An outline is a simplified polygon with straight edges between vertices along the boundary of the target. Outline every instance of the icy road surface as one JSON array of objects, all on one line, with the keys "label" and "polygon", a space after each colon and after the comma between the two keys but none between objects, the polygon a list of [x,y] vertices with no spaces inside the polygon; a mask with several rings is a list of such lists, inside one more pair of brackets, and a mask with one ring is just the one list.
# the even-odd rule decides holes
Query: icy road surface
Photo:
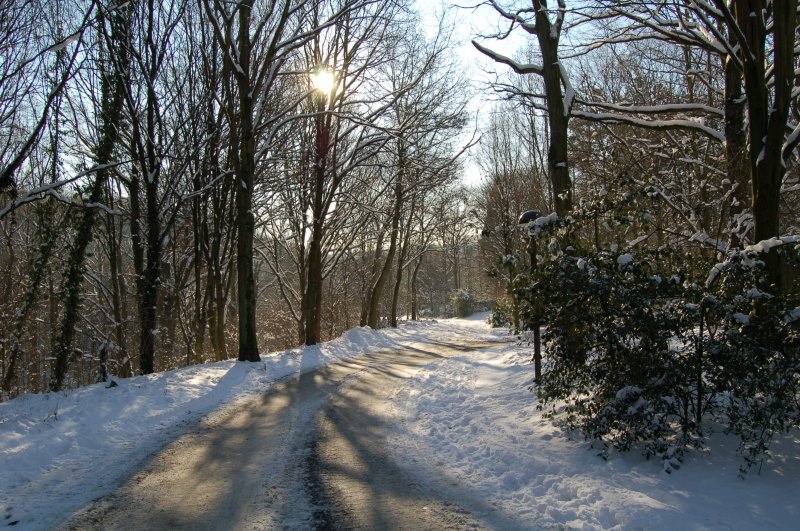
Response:
[{"label": "icy road surface", "polygon": [[202,421],[198,428],[181,437],[156,454],[119,489],[82,509],[65,525],[66,529],[297,529],[319,528],[346,529],[437,529],[483,527],[468,511],[406,474],[385,449],[385,435],[390,428],[386,408],[402,383],[420,368],[441,359],[491,345],[487,343],[429,343],[402,350],[382,351],[342,361],[290,378],[258,397],[235,401]]}]

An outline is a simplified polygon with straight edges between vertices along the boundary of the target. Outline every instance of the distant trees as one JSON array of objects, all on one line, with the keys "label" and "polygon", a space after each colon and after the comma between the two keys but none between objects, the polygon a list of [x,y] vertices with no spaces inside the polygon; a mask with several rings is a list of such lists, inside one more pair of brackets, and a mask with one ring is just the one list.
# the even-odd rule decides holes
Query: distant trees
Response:
[{"label": "distant trees", "polygon": [[[396,26],[405,24],[400,3],[379,3],[369,2],[346,14],[342,22],[319,35],[307,57],[313,59],[312,69],[329,70],[333,76],[333,85],[326,95],[323,88],[319,89],[315,119],[313,171],[308,192],[310,208],[309,235],[301,310],[303,321],[303,341],[307,346],[320,342],[323,301],[323,280],[341,252],[325,253],[329,259],[323,258],[323,251],[331,248],[335,234],[332,229],[343,222],[337,199],[345,190],[344,185],[358,185],[361,162],[374,157],[377,161],[390,136],[380,125],[396,96],[382,84],[378,71],[381,64],[389,60],[388,44],[397,40]],[[344,204],[350,203],[354,198],[350,197]]]},{"label": "distant trees", "polygon": [[476,199],[476,212],[482,221],[481,236],[481,264],[484,270],[501,285],[501,295],[494,297],[502,300],[507,295],[509,300],[511,324],[516,331],[520,329],[520,301],[515,291],[515,285],[528,263],[524,250],[528,238],[517,225],[520,215],[528,210],[549,211],[552,205],[545,164],[536,164],[539,140],[534,110],[507,103],[497,107],[482,136],[482,141],[479,151],[479,163],[485,177]]},{"label": "distant trees", "polygon": [[346,293],[360,296],[361,312],[357,322],[378,328],[387,286],[394,275],[393,302],[398,298],[413,228],[408,228],[418,201],[427,193],[451,180],[457,154],[449,142],[462,126],[460,97],[455,91],[456,79],[446,65],[446,31],[429,46],[413,28],[414,18],[405,18],[398,5],[368,4],[350,14],[362,21],[349,27],[343,21],[321,31],[304,50],[302,68],[308,72],[330,73],[333,83],[323,91],[311,85],[313,92],[301,105],[301,112],[290,120],[291,133],[281,138],[297,147],[289,152],[295,164],[278,175],[289,179],[276,186],[279,197],[263,227],[268,234],[263,255],[276,280],[278,291],[297,323],[301,341],[311,345],[321,340],[326,281],[333,282],[336,268],[358,266],[367,268],[358,290],[342,286]]},{"label": "distant trees", "polygon": [[369,202],[369,180],[376,178],[382,151],[390,136],[381,123],[395,96],[381,84],[378,70],[388,59],[387,44],[396,38],[394,26],[402,27],[405,23],[399,4],[374,2],[334,2],[318,4],[310,14],[319,31],[303,44],[294,66],[306,74],[294,87],[298,105],[296,114],[282,120],[277,136],[283,144],[283,158],[275,161],[272,181],[275,198],[268,207],[270,214],[263,224],[265,232],[263,255],[270,270],[276,277],[278,291],[296,322],[300,342],[314,344],[321,340],[324,281],[344,258],[359,232],[357,228],[366,214],[359,201]]},{"label": "distant trees", "polygon": [[[440,25],[440,31],[435,40],[426,46],[421,35],[411,30],[396,43],[393,52],[395,60],[388,64],[385,73],[388,83],[396,97],[387,121],[387,126],[393,137],[389,144],[386,187],[392,198],[390,214],[385,218],[389,233],[387,249],[368,292],[369,300],[366,324],[374,328],[378,326],[379,303],[390,278],[394,274],[390,320],[391,326],[397,326],[397,298],[407,258],[417,206],[434,189],[446,184],[454,178],[455,151],[452,142],[466,122],[463,114],[465,103],[457,88],[461,80],[445,56],[448,51],[449,28]],[[396,264],[394,273],[391,267]]]}]

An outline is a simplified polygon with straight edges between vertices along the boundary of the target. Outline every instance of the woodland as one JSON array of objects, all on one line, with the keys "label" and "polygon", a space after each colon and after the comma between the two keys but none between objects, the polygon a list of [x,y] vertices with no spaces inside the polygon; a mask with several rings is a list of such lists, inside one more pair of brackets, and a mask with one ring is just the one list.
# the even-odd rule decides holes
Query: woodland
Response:
[{"label": "woodland", "polygon": [[[738,434],[749,464],[767,452],[772,437],[800,426],[800,291],[797,280],[800,251],[800,107],[798,6],[796,0],[529,0],[492,0],[450,7],[430,24],[411,0],[137,0],[23,0],[0,3],[0,368],[2,399],[219,360],[259,361],[260,354],[334,339],[353,326],[396,327],[400,321],[492,309],[491,320],[531,342],[538,395],[552,414],[588,436],[623,450],[643,443],[646,453],[671,459],[688,447],[702,447],[710,425]],[[489,14],[494,28],[472,36],[472,49],[491,64],[491,83],[472,84],[454,49],[468,19]],[[467,156],[480,168],[481,183],[470,187],[461,180]],[[511,38],[525,39],[521,49],[507,56],[501,46]]]}]

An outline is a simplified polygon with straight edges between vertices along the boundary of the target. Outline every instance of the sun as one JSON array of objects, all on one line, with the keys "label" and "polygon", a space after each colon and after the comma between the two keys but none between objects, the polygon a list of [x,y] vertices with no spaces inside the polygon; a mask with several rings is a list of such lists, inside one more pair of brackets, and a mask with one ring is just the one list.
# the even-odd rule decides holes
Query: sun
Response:
[{"label": "sun", "polygon": [[325,94],[329,94],[333,90],[335,83],[334,75],[332,71],[326,70],[321,68],[316,70],[312,76],[312,82],[314,87],[321,92]]}]

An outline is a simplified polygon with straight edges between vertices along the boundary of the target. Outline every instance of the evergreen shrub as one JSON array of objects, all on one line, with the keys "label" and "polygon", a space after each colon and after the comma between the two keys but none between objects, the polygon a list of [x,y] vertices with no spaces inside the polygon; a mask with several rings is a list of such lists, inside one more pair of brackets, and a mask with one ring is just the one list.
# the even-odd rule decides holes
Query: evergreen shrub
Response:
[{"label": "evergreen shrub", "polygon": [[466,290],[461,289],[456,291],[451,298],[451,303],[453,307],[454,315],[461,318],[470,316],[473,312],[475,301],[474,295]]},{"label": "evergreen shrub", "polygon": [[710,428],[718,427],[739,436],[745,464],[751,466],[767,454],[772,436],[800,426],[800,360],[798,330],[800,311],[797,293],[769,294],[761,262],[733,259],[708,284],[681,271],[671,271],[663,264],[683,262],[689,258],[665,260],[665,251],[642,251],[635,255],[617,252],[563,253],[544,262],[537,272],[535,286],[544,307],[546,369],[539,387],[539,398],[555,407],[551,411],[570,428],[582,431],[588,439],[600,442],[605,456],[610,446],[624,452],[638,447],[646,456],[661,456],[667,472],[679,466],[681,454],[688,448],[704,447]]},{"label": "evergreen shrub", "polygon": [[594,204],[583,204],[569,218],[531,225],[531,234],[538,239],[540,252],[537,269],[519,276],[525,280],[512,288],[524,311],[533,307],[544,332],[544,373],[537,385],[538,395],[551,416],[600,446],[603,457],[613,448],[621,452],[636,449],[648,457],[661,457],[667,473],[679,467],[685,451],[705,447],[712,431],[721,431],[738,436],[743,472],[769,455],[769,446],[774,437],[800,427],[800,288],[796,285],[779,289],[770,284],[762,259],[764,251],[779,252],[795,272],[800,264],[800,238],[787,237],[728,252],[724,261],[716,264],[695,247],[668,245],[619,249],[617,245],[600,246],[597,237],[598,218],[612,231],[651,217],[634,214],[657,195],[650,188],[626,195],[618,205],[603,199]]}]

